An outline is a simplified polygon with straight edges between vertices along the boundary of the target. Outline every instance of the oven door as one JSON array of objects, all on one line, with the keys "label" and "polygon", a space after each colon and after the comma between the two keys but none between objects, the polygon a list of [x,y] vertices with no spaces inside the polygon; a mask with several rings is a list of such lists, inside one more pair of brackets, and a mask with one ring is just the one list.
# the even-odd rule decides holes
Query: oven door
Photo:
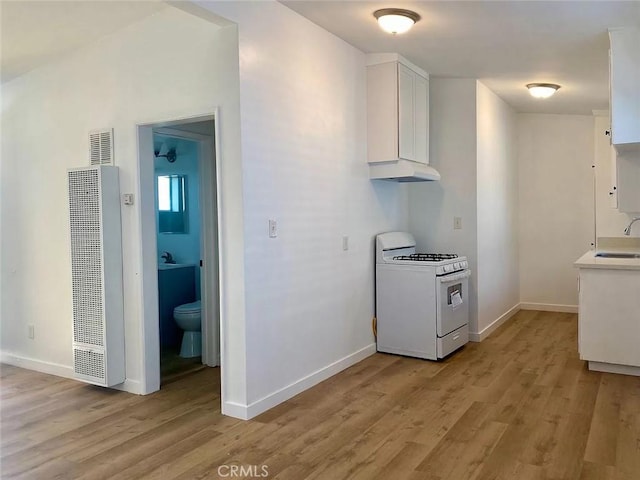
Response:
[{"label": "oven door", "polygon": [[459,272],[437,277],[436,282],[436,301],[437,311],[436,320],[438,337],[443,337],[453,331],[467,324],[469,320],[468,285],[468,279],[470,275],[470,270],[464,270]]}]

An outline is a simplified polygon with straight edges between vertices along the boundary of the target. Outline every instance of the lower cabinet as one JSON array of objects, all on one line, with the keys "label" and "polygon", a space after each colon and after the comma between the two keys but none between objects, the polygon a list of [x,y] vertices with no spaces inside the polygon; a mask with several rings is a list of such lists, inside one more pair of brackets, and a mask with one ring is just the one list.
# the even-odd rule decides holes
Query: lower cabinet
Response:
[{"label": "lower cabinet", "polygon": [[592,362],[635,367],[640,367],[640,269],[580,268],[579,317],[579,348],[580,358]]}]

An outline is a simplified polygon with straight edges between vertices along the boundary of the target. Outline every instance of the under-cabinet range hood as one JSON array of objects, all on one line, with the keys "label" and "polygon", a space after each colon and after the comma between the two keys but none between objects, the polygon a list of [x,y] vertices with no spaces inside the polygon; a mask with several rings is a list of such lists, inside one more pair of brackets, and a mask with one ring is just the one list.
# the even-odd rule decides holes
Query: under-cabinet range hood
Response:
[{"label": "under-cabinet range hood", "polygon": [[387,162],[369,162],[370,178],[375,179],[403,182],[437,181],[441,179],[439,172],[435,169],[427,164],[401,159]]}]

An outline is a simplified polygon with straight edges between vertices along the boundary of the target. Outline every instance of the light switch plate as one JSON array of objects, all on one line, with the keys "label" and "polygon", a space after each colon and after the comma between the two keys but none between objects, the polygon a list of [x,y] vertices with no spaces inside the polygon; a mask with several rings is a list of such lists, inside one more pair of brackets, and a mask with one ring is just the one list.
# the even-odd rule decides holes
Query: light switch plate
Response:
[{"label": "light switch plate", "polygon": [[458,229],[462,229],[462,218],[460,217],[454,217],[454,226],[453,228],[457,230]]},{"label": "light switch plate", "polygon": [[276,220],[272,219],[270,219],[269,222],[269,237],[272,238],[276,238],[277,236],[277,224]]}]

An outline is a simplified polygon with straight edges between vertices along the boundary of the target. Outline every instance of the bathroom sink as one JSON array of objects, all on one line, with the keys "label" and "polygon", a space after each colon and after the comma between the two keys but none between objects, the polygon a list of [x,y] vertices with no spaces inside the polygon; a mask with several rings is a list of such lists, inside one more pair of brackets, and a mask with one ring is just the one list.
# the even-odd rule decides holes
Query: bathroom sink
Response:
[{"label": "bathroom sink", "polygon": [[158,270],[169,270],[173,269],[189,267],[193,267],[195,265],[191,264],[175,264],[159,263],[158,266]]},{"label": "bathroom sink", "polygon": [[610,252],[599,252],[595,254],[595,257],[606,258],[629,259],[640,259],[640,253],[630,253]]}]

